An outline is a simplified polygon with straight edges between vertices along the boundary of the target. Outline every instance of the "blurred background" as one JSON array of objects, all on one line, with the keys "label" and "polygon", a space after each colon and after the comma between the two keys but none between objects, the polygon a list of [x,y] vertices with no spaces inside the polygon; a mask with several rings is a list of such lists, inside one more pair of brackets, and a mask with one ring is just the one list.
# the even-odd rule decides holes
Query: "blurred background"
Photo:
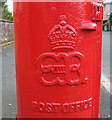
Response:
[{"label": "blurred background", "polygon": [[3,2],[2,0],[0,2],[0,14],[1,12],[0,19],[0,26],[2,29],[1,37],[2,37],[0,42],[2,43],[2,44],[7,42],[15,40],[13,38],[13,1],[11,0],[7,0]]},{"label": "blurred background", "polygon": [[[2,79],[0,79],[2,82],[2,117],[5,118],[15,118],[16,116],[17,109],[16,104],[16,85],[15,81],[16,81],[15,75],[16,77],[15,70],[15,65],[14,46],[14,36],[13,31],[14,33],[13,24],[13,1],[11,0],[7,0],[3,1],[4,0],[0,1],[0,31],[1,29],[0,36],[0,48],[2,48],[2,52],[0,52],[0,53],[2,56]],[[111,60],[110,62],[110,42],[112,39],[112,0],[104,0],[104,16],[102,29],[103,31],[103,44],[102,48],[103,52],[102,57],[102,70],[101,89],[101,118],[110,118],[112,114],[112,104],[110,104],[112,100],[111,98],[112,94],[110,92],[110,85],[112,82],[112,81],[110,78],[111,74],[110,73],[110,65],[112,62]]]},{"label": "blurred background", "polygon": [[103,30],[106,31],[112,31],[112,0],[104,0],[104,13],[103,26]]}]

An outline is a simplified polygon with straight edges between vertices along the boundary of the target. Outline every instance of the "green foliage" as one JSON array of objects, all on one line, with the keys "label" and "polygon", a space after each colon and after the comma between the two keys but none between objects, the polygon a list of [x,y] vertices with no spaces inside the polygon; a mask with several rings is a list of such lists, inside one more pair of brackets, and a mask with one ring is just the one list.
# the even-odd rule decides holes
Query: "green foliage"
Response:
[{"label": "green foliage", "polygon": [[112,26],[112,11],[109,16],[110,22]]},{"label": "green foliage", "polygon": [[111,25],[112,23],[112,13],[111,11],[109,18],[110,20]]},{"label": "green foliage", "polygon": [[2,14],[2,19],[11,20],[12,22],[13,18],[12,14],[8,9],[8,5],[6,3],[7,1],[4,2],[0,1],[0,10]]}]

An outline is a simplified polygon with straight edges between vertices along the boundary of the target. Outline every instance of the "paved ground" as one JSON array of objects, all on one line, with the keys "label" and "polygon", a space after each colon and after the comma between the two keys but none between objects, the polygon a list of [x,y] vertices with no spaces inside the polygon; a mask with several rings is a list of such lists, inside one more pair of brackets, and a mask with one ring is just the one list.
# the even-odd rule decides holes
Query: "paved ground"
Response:
[{"label": "paved ground", "polygon": [[[112,36],[112,32],[103,32],[103,54],[102,58],[103,62],[102,60],[103,65],[102,63],[103,67],[102,65],[102,71],[105,77],[106,76],[108,78],[110,78],[110,36]],[[111,39],[112,39],[112,38],[111,37]],[[111,62],[112,62],[112,61],[111,60]]]},{"label": "paved ground", "polygon": [[[5,118],[15,118],[16,116],[16,93],[15,76],[15,72],[14,55],[14,46],[12,45],[5,48],[3,48],[2,53],[2,85],[3,89],[2,90],[2,117]],[[105,32],[103,35],[103,74],[108,78],[110,78],[110,61],[109,55],[110,57],[110,40],[109,36],[110,34],[109,32]],[[102,88],[101,86],[101,118],[106,118],[110,117],[110,95],[103,86]]]},{"label": "paved ground", "polygon": [[14,47],[12,45],[8,47],[3,49],[2,52],[2,114],[5,119],[6,117],[9,118],[15,117],[16,113],[16,93],[15,89],[16,91],[15,87],[16,89],[15,82],[15,71],[14,56]]}]

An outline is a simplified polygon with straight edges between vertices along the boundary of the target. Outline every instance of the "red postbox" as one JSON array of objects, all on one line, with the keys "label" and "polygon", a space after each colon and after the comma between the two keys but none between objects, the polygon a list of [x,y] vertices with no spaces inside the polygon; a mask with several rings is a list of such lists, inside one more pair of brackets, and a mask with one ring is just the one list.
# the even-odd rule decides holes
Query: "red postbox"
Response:
[{"label": "red postbox", "polygon": [[14,2],[14,8],[15,38],[16,58],[17,80],[17,94],[18,110],[17,117],[20,118],[99,118],[100,102],[100,86],[101,64],[101,55],[102,33],[102,29],[103,7],[102,1],[96,1],[98,0],[90,1],[69,1],[64,2],[59,1],[47,2]]}]

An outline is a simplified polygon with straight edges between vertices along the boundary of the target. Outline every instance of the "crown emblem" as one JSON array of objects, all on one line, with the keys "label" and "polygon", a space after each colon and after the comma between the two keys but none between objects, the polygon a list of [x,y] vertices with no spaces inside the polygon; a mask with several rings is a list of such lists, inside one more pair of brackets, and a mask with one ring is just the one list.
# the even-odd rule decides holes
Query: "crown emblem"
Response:
[{"label": "crown emblem", "polygon": [[76,31],[75,30],[71,25],[67,24],[66,20],[66,16],[65,15],[61,15],[60,17],[60,21],[59,24],[55,25],[51,30],[49,33],[48,37],[49,39],[49,41],[53,51],[60,50],[60,49],[63,50],[68,49],[66,50],[70,49],[68,50],[74,50],[75,46],[76,35]]}]

